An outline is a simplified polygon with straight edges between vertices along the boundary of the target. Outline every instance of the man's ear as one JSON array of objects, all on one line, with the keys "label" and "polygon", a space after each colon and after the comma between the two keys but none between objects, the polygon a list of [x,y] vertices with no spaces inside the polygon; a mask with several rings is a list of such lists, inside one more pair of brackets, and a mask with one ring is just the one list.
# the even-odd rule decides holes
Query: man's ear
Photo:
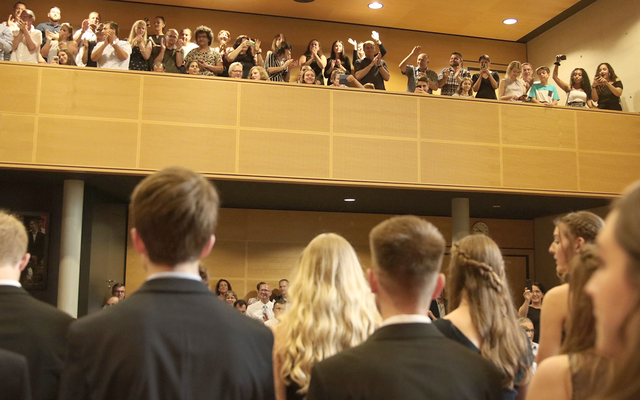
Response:
[{"label": "man's ear", "polygon": [[130,233],[135,250],[140,254],[145,255],[147,254],[146,249],[146,247],[142,239],[138,233],[136,228],[132,228],[130,232]]},{"label": "man's ear", "polygon": [[439,273],[437,279],[435,289],[433,294],[432,299],[433,300],[437,299],[445,288],[446,280],[445,276],[443,273]]},{"label": "man's ear", "polygon": [[211,235],[207,243],[203,249],[200,255],[200,259],[207,257],[210,253],[211,252],[216,240],[215,235]]},{"label": "man's ear", "polygon": [[379,289],[379,284],[377,275],[371,268],[367,269],[367,277],[372,293],[377,294]]},{"label": "man's ear", "polygon": [[27,266],[31,256],[29,253],[25,253],[21,259],[19,265],[19,270],[22,272],[26,267]]}]

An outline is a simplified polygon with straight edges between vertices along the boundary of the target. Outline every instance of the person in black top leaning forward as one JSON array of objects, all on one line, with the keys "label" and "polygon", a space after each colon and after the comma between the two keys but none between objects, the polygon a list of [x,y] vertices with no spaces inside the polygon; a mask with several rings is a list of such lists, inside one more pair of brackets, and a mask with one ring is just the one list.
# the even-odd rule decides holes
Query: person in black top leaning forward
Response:
[{"label": "person in black top leaning forward", "polygon": [[489,56],[487,54],[480,56],[479,61],[481,68],[479,73],[473,75],[472,79],[473,83],[472,91],[476,92],[476,98],[497,99],[495,90],[499,87],[500,78],[498,73],[489,69],[491,64]]},{"label": "person in black top leaning forward", "polygon": [[382,326],[364,344],[342,352],[315,365],[312,371],[307,400],[338,400],[342,399],[375,400],[401,399],[406,400],[428,399],[432,400],[501,399],[501,381],[498,372],[489,362],[442,335],[427,316],[431,299],[443,289],[444,276],[439,273],[445,247],[445,240],[435,226],[416,216],[393,217],[376,226],[370,234],[370,246],[372,253],[372,269],[367,272],[370,285],[377,298],[378,307],[384,320]]}]

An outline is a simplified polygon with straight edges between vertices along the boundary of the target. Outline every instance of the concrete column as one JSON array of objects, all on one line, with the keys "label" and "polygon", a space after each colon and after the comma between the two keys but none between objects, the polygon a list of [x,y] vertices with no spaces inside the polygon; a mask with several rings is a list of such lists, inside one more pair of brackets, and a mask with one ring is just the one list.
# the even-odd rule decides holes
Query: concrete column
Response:
[{"label": "concrete column", "polygon": [[470,227],[469,218],[469,198],[452,198],[452,243],[455,243],[469,234]]},{"label": "concrete column", "polygon": [[64,184],[61,239],[59,280],[58,283],[58,308],[66,312],[72,316],[77,318],[78,308],[80,263],[84,190],[84,182],[79,180],[65,180]]}]

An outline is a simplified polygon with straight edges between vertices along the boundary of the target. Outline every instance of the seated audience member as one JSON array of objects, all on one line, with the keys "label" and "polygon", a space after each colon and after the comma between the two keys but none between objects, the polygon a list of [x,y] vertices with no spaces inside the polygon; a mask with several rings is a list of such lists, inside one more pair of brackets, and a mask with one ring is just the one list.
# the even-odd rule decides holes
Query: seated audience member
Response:
[{"label": "seated audience member", "polygon": [[[329,399],[358,399],[362,400],[393,399],[415,400],[422,399],[438,400],[451,399],[501,399],[500,375],[488,361],[443,336],[433,324],[428,316],[431,300],[443,289],[444,277],[439,273],[445,249],[445,240],[435,226],[421,218],[412,215],[390,218],[374,227],[370,234],[371,268],[367,273],[370,289],[376,296],[376,303],[384,320],[381,327],[363,344],[341,352],[316,364],[312,371],[308,395],[308,400]],[[326,308],[334,313],[341,311],[328,301]],[[294,314],[292,307],[285,317],[285,322]],[[350,297],[354,289],[346,289]],[[353,271],[359,276],[361,271]],[[358,294],[360,300],[364,294]]]},{"label": "seated audience member", "polygon": [[[519,324],[525,332],[529,340],[529,344],[533,355],[536,356],[538,352],[539,346],[534,340],[535,329],[532,321],[528,318],[519,317],[518,322]],[[535,363],[534,365],[534,371],[535,369]]]},{"label": "seated audience member", "polygon": [[247,315],[253,318],[258,320],[265,321],[272,319],[274,317],[273,310],[273,303],[270,299],[271,294],[271,290],[269,284],[263,283],[259,286],[258,293],[258,301],[254,302],[255,303],[249,305],[247,309]]},{"label": "seated audience member", "polygon": [[61,27],[60,21],[61,19],[61,10],[57,7],[52,7],[47,15],[48,21],[40,24],[35,28],[41,32],[43,38],[47,37],[46,36],[46,31],[51,33],[56,34],[60,31]]},{"label": "seated audience member", "polygon": [[[525,62],[526,63],[522,63],[522,79],[525,85],[526,91],[526,93],[528,93],[535,80],[534,69],[531,63]],[[526,101],[529,101],[528,96]]]},{"label": "seated audience member", "polygon": [[[532,335],[532,341],[538,344],[540,333],[540,317],[543,299],[544,299],[544,288],[539,282],[533,282],[531,286],[531,290],[527,287],[524,291],[523,296],[525,300],[523,304],[518,311],[518,315],[523,318],[530,320],[534,328],[534,331]],[[537,348],[536,351],[534,355],[537,355]]]},{"label": "seated audience member", "polygon": [[133,25],[128,40],[131,47],[131,53],[129,65],[129,69],[132,70],[149,71],[149,66],[147,60],[150,58],[153,44],[151,40],[148,40],[147,33],[147,26],[145,20],[137,20]]},{"label": "seated audience member", "polygon": [[47,63],[52,63],[54,56],[58,55],[59,50],[69,50],[74,58],[78,52],[77,43],[72,40],[73,31],[73,27],[67,23],[61,24],[56,40],[56,34],[46,31],[44,37],[46,41],[40,52],[42,56],[47,60]]},{"label": "seated audience member", "polygon": [[228,71],[229,78],[242,79],[243,73],[243,67],[242,63],[238,62],[234,62],[229,66]]},{"label": "seated audience member", "polygon": [[223,70],[223,62],[219,53],[210,47],[213,39],[213,34],[210,28],[203,26],[199,26],[195,32],[195,37],[198,47],[190,51],[184,58],[184,62],[188,64],[192,61],[197,61],[200,68],[200,74],[203,75],[212,76],[222,74]]},{"label": "seated audience member", "polygon": [[225,58],[228,63],[239,62],[243,65],[243,73],[242,78],[247,80],[249,71],[254,66],[264,66],[264,61],[261,56],[262,51],[260,47],[262,41],[255,39],[251,39],[245,35],[241,35],[236,40],[233,46],[234,50],[227,54]]},{"label": "seated audience member", "polygon": [[622,111],[620,100],[623,90],[623,85],[621,81],[615,73],[611,65],[607,63],[601,63],[598,67],[595,75],[591,93],[592,99],[598,103],[597,107],[600,109],[605,109]]},{"label": "seated audience member", "polygon": [[79,47],[83,40],[92,41],[98,41],[96,35],[96,27],[100,24],[101,20],[100,14],[96,11],[92,11],[89,15],[87,19],[83,20],[80,30],[79,28],[74,35],[74,39],[78,44]]},{"label": "seated audience member", "polygon": [[473,75],[472,79],[474,84],[473,89],[476,94],[475,98],[497,99],[495,92],[499,85],[500,79],[498,73],[489,69],[491,64],[489,55],[484,55],[480,56],[479,61],[481,68],[479,73]]},{"label": "seated audience member", "polygon": [[[72,317],[50,305],[33,298],[19,283],[21,273],[28,264],[31,255],[27,253],[28,235],[22,223],[12,216],[0,211],[0,348],[22,355],[27,359],[29,372],[31,392],[34,400],[58,399],[59,382],[67,343],[67,333]],[[8,393],[1,393],[0,397],[8,399],[12,397],[4,397]],[[3,374],[0,380],[5,381],[9,378]]]},{"label": "seated audience member", "polygon": [[347,73],[347,71],[342,69],[335,69],[332,73],[330,81],[332,86],[337,87],[350,87],[365,88],[353,75]]},{"label": "seated audience member", "polygon": [[254,80],[262,80],[267,81],[269,80],[269,76],[265,68],[260,66],[254,66],[249,72],[249,79]]},{"label": "seated audience member", "polygon": [[209,255],[214,243],[219,201],[216,190],[210,181],[192,171],[178,167],[171,167],[152,174],[141,181],[133,191],[130,204],[131,237],[134,249],[139,253],[147,278],[143,285],[124,302],[103,312],[93,314],[72,323],[69,333],[70,347],[61,386],[60,399],[93,399],[97,400],[137,398],[151,399],[192,397],[197,398],[272,399],[274,395],[271,351],[273,336],[269,329],[246,319],[220,301],[204,286],[198,273],[199,260]]},{"label": "seated audience member", "polygon": [[554,65],[553,75],[553,79],[558,86],[567,93],[566,107],[590,108],[596,107],[591,99],[591,84],[585,70],[581,68],[576,68],[572,71],[569,84],[566,83],[559,78],[558,72],[562,55],[557,55]]},{"label": "seated audience member", "polygon": [[155,62],[153,66],[153,72],[165,73],[166,71],[164,64],[161,62]]},{"label": "seated audience member", "polygon": [[222,301],[226,300],[226,296],[227,292],[232,290],[231,284],[230,284],[228,280],[224,279],[220,279],[217,283],[216,285],[215,292],[219,299],[224,300]]},{"label": "seated audience member", "polygon": [[419,76],[416,83],[414,93],[417,93],[426,94],[430,93],[429,84],[429,80],[426,76],[422,75],[424,76]]},{"label": "seated audience member", "polygon": [[238,299],[233,305],[233,307],[241,313],[241,314],[246,315],[248,304],[247,306],[247,302],[242,299]]},{"label": "seated audience member", "polygon": [[200,75],[200,66],[198,62],[196,61],[192,61],[187,64],[186,65],[186,74],[196,75]]},{"label": "seated audience member", "polygon": [[531,88],[528,95],[532,103],[543,104],[547,106],[553,106],[557,105],[559,98],[557,91],[554,85],[548,83],[550,69],[544,65],[536,69],[536,73],[540,82],[538,83],[534,83]]},{"label": "seated audience member", "polygon": [[485,235],[478,234],[465,237],[451,247],[451,259],[447,272],[447,291],[451,310],[445,317],[433,322],[445,336],[480,355],[492,363],[500,371],[504,399],[516,399],[521,391],[524,395],[532,373],[532,364],[533,358],[527,338],[518,323],[505,272],[503,259],[500,250],[493,240]]},{"label": "seated audience member", "polygon": [[12,351],[5,350],[0,348],[0,376],[2,376],[2,380],[0,380],[0,398],[10,400],[32,400],[29,378],[28,362],[26,357]]},{"label": "seated audience member", "polygon": [[86,39],[83,40],[79,48],[78,53],[75,60],[77,66],[97,67],[97,63],[91,59],[91,55],[97,43],[104,40],[104,24],[100,23],[96,28],[95,33],[96,41],[90,41]]},{"label": "seated audience member", "polygon": [[286,42],[286,38],[284,34],[280,33],[278,33],[274,38],[272,41],[271,47],[267,52],[265,57],[264,58],[266,63],[266,60],[269,56],[272,53],[276,51],[276,50],[282,42]]},{"label": "seated audience member", "polygon": [[[247,301],[248,305],[251,305],[257,302],[258,302],[259,298],[260,287],[265,284],[267,283],[263,282],[259,282],[256,287],[256,297],[249,298]],[[249,295],[250,291],[247,295]]]},{"label": "seated audience member", "polygon": [[19,33],[18,21],[21,20],[21,16],[22,12],[26,9],[26,5],[23,2],[19,1],[14,4],[14,9],[13,13],[9,15],[8,20],[2,23],[2,25],[9,27],[13,36]]},{"label": "seated audience member", "polygon": [[283,300],[274,300],[274,304],[273,308],[274,318],[267,321],[265,323],[266,326],[271,328],[276,326],[276,325],[280,323],[281,319],[281,315],[286,311],[286,306],[287,308],[286,302]]},{"label": "seated audience member", "polygon": [[61,49],[63,50],[59,50],[57,55],[58,59],[53,62],[54,64],[75,66],[76,65],[75,60],[75,58],[71,52],[67,49]]},{"label": "seated audience member", "polygon": [[549,253],[553,255],[556,263],[556,273],[563,284],[553,288],[546,292],[540,315],[540,334],[538,342],[540,346],[536,362],[541,363],[545,358],[559,354],[565,332],[566,323],[569,313],[568,309],[569,303],[569,286],[567,282],[570,275],[571,260],[579,254],[583,245],[589,243],[593,243],[598,233],[604,227],[604,220],[595,214],[587,211],[580,211],[567,214],[554,221],[555,227],[553,233],[553,240],[549,248]]},{"label": "seated audience member", "polygon": [[129,61],[132,49],[129,42],[118,39],[118,25],[114,22],[104,22],[104,40],[96,45],[91,55],[91,59],[96,62],[98,68],[105,68],[127,70],[129,69]]},{"label": "seated audience member", "polygon": [[39,59],[39,53],[42,41],[42,36],[40,31],[36,30],[33,26],[33,22],[35,22],[35,15],[31,10],[25,9],[21,14],[19,19],[16,23],[19,29],[18,34],[14,36],[10,61],[17,62],[21,62],[38,63]]},{"label": "seated audience member", "polygon": [[230,38],[230,32],[226,30],[220,30],[217,36],[218,42],[218,46],[214,48],[219,54],[223,57],[228,54],[234,50],[234,48],[227,46],[227,44]]},{"label": "seated audience member", "polygon": [[[426,93],[431,94],[433,90],[438,90],[438,78],[436,73],[428,68],[429,58],[427,54],[421,52],[421,46],[415,46],[406,58],[400,62],[399,67],[403,75],[407,76],[407,92],[416,92],[418,78],[424,75],[427,79],[427,86]],[[417,55],[417,67],[407,64],[410,58]]]},{"label": "seated audience member", "polygon": [[103,307],[103,308],[107,308],[115,305],[119,303],[120,299],[118,297],[114,296],[108,298]]},{"label": "seated audience member", "polygon": [[[299,258],[289,292],[290,298],[289,309],[275,329],[274,358],[276,400],[307,398],[312,368],[315,364],[344,350],[364,342],[373,332],[380,322],[380,316],[376,309],[373,297],[362,272],[362,268],[352,246],[342,237],[336,234],[330,233],[319,235],[310,242]],[[305,349],[315,349],[311,353]]]},{"label": "seated audience member", "polygon": [[344,46],[342,41],[338,40],[332,44],[332,48],[330,57],[327,61],[326,66],[324,70],[324,76],[327,80],[332,81],[331,77],[334,70],[337,69],[344,69],[349,74],[351,74],[351,62],[348,56],[344,56]]},{"label": "seated audience member", "polygon": [[305,53],[301,56],[299,60],[299,64],[301,69],[300,73],[302,74],[302,68],[309,66],[313,70],[316,80],[320,82],[320,84],[324,84],[323,72],[327,64],[327,60],[322,51],[319,41],[313,38],[309,43]]},{"label": "seated audience member", "polygon": [[603,399],[636,400],[640,397],[640,328],[640,262],[640,181],[637,181],[624,191],[624,195],[613,203],[613,208],[606,219],[606,225],[598,235],[597,242],[601,266],[593,275],[585,288],[592,300],[593,304],[596,332],[595,350],[597,354],[611,360],[614,372],[604,385],[597,389],[595,398]]},{"label": "seated audience member", "polygon": [[289,82],[290,78],[290,69],[296,67],[298,62],[292,59],[292,47],[287,41],[282,41],[278,46],[275,51],[268,55],[264,66],[269,75],[269,80],[280,82]]},{"label": "seated audience member", "polygon": [[361,60],[357,60],[354,64],[355,77],[363,84],[368,83],[373,83],[376,89],[381,90],[385,90],[385,86],[384,82],[390,80],[390,74],[387,66],[380,53],[376,54],[376,48],[373,41],[366,41],[363,45],[363,49],[365,53],[365,57]]},{"label": "seated audience member", "polygon": [[285,278],[284,278],[279,281],[279,287],[280,295],[277,296],[272,299],[275,301],[282,300],[286,303],[289,301],[288,294],[289,281]]},{"label": "seated audience member", "polygon": [[438,77],[438,85],[441,89],[441,95],[453,96],[457,92],[458,88],[461,83],[463,78],[471,78],[470,72],[462,67],[463,57],[461,53],[457,52],[453,52],[450,57],[450,66],[442,70]]},{"label": "seated audience member", "polygon": [[183,60],[181,50],[177,47],[178,37],[178,32],[174,29],[168,29],[164,39],[161,40],[160,51],[155,59],[155,63],[161,62],[164,66],[167,73],[180,73],[183,65]]},{"label": "seated audience member", "polygon": [[112,288],[111,292],[113,297],[118,297],[119,301],[125,299],[126,295],[126,289],[124,285],[124,284],[119,283],[115,283]]},{"label": "seated audience member", "polygon": [[523,102],[527,96],[527,90],[524,82],[520,78],[522,67],[519,61],[513,61],[508,65],[505,78],[501,80],[498,89],[498,96],[499,100]]},{"label": "seated audience member", "polygon": [[467,77],[461,79],[460,83],[456,91],[452,96],[455,97],[463,97],[472,98],[473,96],[473,82],[471,78]]},{"label": "seated audience member", "polygon": [[13,45],[13,35],[10,28],[7,26],[0,24],[0,61],[9,61],[11,52]]},{"label": "seated audience member", "polygon": [[[363,49],[364,42],[358,42],[353,39],[349,38],[348,42],[354,46],[353,55],[353,61],[355,67],[355,61],[362,59],[366,56]],[[377,45],[380,50],[381,59],[387,54],[386,49],[381,41],[379,37],[379,33],[375,30],[371,32],[371,37]]]},{"label": "seated audience member", "polygon": [[238,299],[237,294],[233,291],[228,291],[225,296],[225,299],[226,303],[232,306],[238,301]]},{"label": "seated audience member", "polygon": [[547,358],[541,363],[529,388],[528,396],[535,399],[552,399],[561,400],[584,399],[588,398],[606,383],[610,364],[608,360],[597,355],[593,352],[596,339],[595,322],[591,300],[584,290],[585,286],[592,275],[598,269],[600,264],[595,245],[590,244],[583,246],[579,255],[573,259],[570,278],[569,300],[571,304],[567,333],[564,340],[560,355]]},{"label": "seated audience member", "polygon": [[182,54],[183,60],[189,52],[199,46],[195,43],[191,42],[191,37],[192,33],[189,28],[184,28],[180,33],[180,38],[178,42],[178,45]]},{"label": "seated audience member", "polygon": [[301,73],[299,77],[299,83],[304,84],[311,84],[309,85],[322,84],[317,81],[315,71],[310,67],[306,67],[301,70]]}]

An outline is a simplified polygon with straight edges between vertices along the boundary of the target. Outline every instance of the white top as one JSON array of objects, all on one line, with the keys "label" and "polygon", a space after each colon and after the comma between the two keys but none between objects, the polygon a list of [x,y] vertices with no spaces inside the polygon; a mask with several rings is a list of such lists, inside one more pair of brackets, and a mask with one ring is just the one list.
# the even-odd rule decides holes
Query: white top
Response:
[{"label": "white top", "polygon": [[161,272],[152,274],[147,277],[146,281],[155,280],[153,279],[171,278],[188,279],[202,282],[202,278],[198,274],[194,274],[185,272],[169,271]]},{"label": "white top", "polygon": [[251,317],[260,321],[264,321],[263,314],[267,314],[269,320],[276,318],[273,313],[273,308],[274,302],[270,301],[265,304],[260,301],[258,301],[248,306],[246,314]]},{"label": "white top", "polygon": [[583,107],[587,107],[587,95],[584,91],[572,89],[568,92],[567,101],[567,106],[571,103],[582,103]]},{"label": "white top", "polygon": [[[129,68],[130,57],[132,50],[129,42],[123,40],[117,39],[114,43],[124,50],[128,55],[125,60],[120,60],[115,53],[115,51],[112,45],[107,45],[103,52],[101,56],[97,61],[97,68],[106,68],[113,69],[128,70]],[[103,45],[104,41],[97,43],[95,49],[94,47],[94,52]]]},{"label": "white top", "polygon": [[381,327],[384,326],[398,324],[421,323],[427,323],[427,324],[432,322],[428,316],[419,314],[401,314],[390,317],[386,319],[382,322]]},{"label": "white top", "polygon": [[183,60],[189,52],[194,49],[198,47],[198,46],[196,43],[190,42],[188,44],[182,47],[180,51],[182,52]]},{"label": "white top", "polygon": [[42,39],[42,33],[38,30],[37,30],[32,26],[30,31],[30,35],[32,39],[36,46],[33,52],[29,51],[29,50],[26,44],[26,38],[23,37],[16,50],[11,53],[10,61],[21,62],[38,63],[38,55],[41,47]]},{"label": "white top", "polygon": [[[526,89],[522,80],[511,80],[505,77],[505,86],[504,95],[518,95],[518,97],[522,96],[526,94]],[[516,99],[511,101],[517,101]]]}]

